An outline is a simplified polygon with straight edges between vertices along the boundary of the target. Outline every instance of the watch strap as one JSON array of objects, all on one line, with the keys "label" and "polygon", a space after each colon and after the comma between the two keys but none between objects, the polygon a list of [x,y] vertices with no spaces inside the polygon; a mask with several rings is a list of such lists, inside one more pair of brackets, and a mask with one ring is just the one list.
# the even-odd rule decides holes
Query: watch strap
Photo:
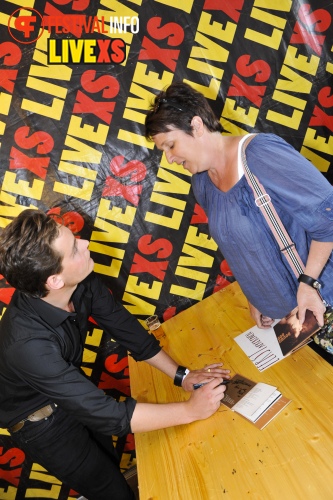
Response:
[{"label": "watch strap", "polygon": [[181,387],[182,385],[183,380],[185,377],[189,372],[189,371],[186,367],[182,366],[178,366],[174,379],[174,385]]},{"label": "watch strap", "polygon": [[300,274],[299,278],[298,276],[298,281],[306,284],[317,290],[318,290],[321,288],[321,284],[318,280],[311,277],[305,274]]}]

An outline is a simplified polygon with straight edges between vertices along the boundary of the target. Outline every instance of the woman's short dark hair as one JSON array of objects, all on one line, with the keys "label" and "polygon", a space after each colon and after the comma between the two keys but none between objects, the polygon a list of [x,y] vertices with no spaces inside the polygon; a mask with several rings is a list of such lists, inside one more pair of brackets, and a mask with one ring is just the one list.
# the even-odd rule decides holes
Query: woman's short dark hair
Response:
[{"label": "woman's short dark hair", "polygon": [[175,82],[168,87],[165,91],[161,91],[156,97],[147,114],[145,122],[145,135],[146,139],[151,140],[156,134],[168,132],[173,128],[179,129],[190,135],[193,135],[193,129],[191,123],[194,116],[199,116],[209,131],[214,132],[222,132],[223,128],[203,94],[197,91],[187,84],[183,82]]},{"label": "woman's short dark hair", "polygon": [[29,296],[37,298],[45,297],[48,293],[45,285],[48,277],[54,274],[59,274],[62,270],[62,256],[52,248],[52,244],[59,234],[59,226],[55,219],[39,210],[31,209],[26,209],[7,226],[0,234],[0,272],[6,279],[10,285]]}]

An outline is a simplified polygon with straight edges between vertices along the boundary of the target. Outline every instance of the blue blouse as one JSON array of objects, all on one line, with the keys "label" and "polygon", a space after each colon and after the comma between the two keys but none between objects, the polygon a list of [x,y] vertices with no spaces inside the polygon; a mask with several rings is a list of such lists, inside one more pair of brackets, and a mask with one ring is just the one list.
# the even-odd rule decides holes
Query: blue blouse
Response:
[{"label": "blue blouse", "polygon": [[[208,216],[210,233],[216,242],[248,300],[263,314],[273,318],[281,318],[297,305],[296,297],[298,282],[286,259],[282,254],[259,208],[255,205],[253,192],[244,175],[240,179],[228,192],[223,192],[215,186],[206,171],[191,177],[195,197]],[[294,242],[303,262],[306,263],[311,239],[323,242],[333,241],[333,188],[321,173],[306,159],[283,139],[273,134],[262,133],[255,136],[245,149],[248,166],[264,186],[291,238]],[[332,253],[320,276],[322,284],[322,296],[333,305],[333,256]]]}]

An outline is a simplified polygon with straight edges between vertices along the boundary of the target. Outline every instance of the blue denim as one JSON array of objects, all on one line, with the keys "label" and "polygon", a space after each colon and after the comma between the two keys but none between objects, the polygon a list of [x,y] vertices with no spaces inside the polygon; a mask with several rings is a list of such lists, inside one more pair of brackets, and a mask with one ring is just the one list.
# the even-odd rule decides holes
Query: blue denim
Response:
[{"label": "blue denim", "polygon": [[41,465],[65,484],[90,500],[134,500],[135,496],[120,471],[118,458],[112,443],[112,437],[92,434],[90,430],[75,419],[57,407],[50,417],[37,422],[27,421],[21,430],[12,434],[13,441],[34,461]]}]

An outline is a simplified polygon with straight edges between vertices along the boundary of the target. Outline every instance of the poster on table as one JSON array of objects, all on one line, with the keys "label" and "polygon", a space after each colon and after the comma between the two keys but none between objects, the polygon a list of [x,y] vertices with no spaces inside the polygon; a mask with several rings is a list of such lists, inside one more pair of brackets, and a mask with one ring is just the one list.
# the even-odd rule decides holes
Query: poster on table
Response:
[{"label": "poster on table", "polygon": [[[177,80],[189,83],[205,95],[224,127],[224,134],[240,135],[250,132],[273,132],[287,140],[308,159],[332,182],[333,129],[332,50],[333,31],[332,10],[326,1],[257,0],[5,0],[0,7],[0,230],[24,209],[37,207],[60,215],[76,236],[89,239],[96,271],[126,308],[143,324],[146,317],[155,314],[163,321],[234,281],[227,263],[209,234],[205,214],[193,197],[190,176],[180,165],[170,163],[144,137],[144,122],[147,109],[158,92]],[[65,500],[79,497],[14,446],[6,429],[0,429],[0,496],[2,500],[51,498]],[[91,323],[84,350],[83,368],[87,376],[110,395],[120,400],[131,393],[126,352],[115,343],[107,341],[101,330]],[[133,434],[113,441],[122,458],[121,467],[125,469],[135,463],[135,444]],[[4,313],[14,291],[0,275],[0,316]]]}]

